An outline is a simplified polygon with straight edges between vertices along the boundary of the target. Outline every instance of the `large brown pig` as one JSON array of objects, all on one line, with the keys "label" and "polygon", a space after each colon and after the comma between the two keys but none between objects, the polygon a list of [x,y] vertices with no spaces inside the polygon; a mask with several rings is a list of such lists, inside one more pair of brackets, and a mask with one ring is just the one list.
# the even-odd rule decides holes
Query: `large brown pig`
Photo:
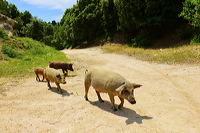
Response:
[{"label": "large brown pig", "polygon": [[88,91],[91,85],[96,91],[97,95],[100,102],[104,102],[103,101],[100,95],[100,92],[104,93],[108,93],[111,103],[113,110],[115,111],[117,110],[115,106],[114,96],[118,96],[121,102],[118,108],[122,108],[124,103],[124,99],[128,100],[131,104],[135,104],[136,102],[134,96],[134,89],[139,87],[141,86],[140,84],[132,83],[131,83],[128,81],[123,77],[117,73],[104,70],[100,69],[94,69],[86,73],[85,78],[85,83],[84,81],[85,89],[85,99],[88,100]]},{"label": "large brown pig", "polygon": [[44,80],[44,73],[43,75],[44,68],[43,68],[37,67],[39,68],[35,68],[34,71],[36,75],[36,80],[39,81],[40,81],[39,75],[42,75],[43,76],[42,81]]},{"label": "large brown pig", "polygon": [[58,92],[60,90],[62,94],[62,90],[59,84],[62,83],[62,84],[66,84],[65,77],[65,76],[61,71],[51,68],[45,68],[44,71],[44,77],[46,78],[48,87],[51,88],[50,84],[50,80],[51,82],[55,82],[55,83],[57,86]]},{"label": "large brown pig", "polygon": [[54,62],[50,62],[49,67],[56,69],[62,69],[63,73],[64,73],[65,70],[66,72],[67,74],[68,72],[68,70],[73,71],[74,71],[73,67],[71,66],[74,64],[70,63],[69,63],[61,61],[52,61]]}]

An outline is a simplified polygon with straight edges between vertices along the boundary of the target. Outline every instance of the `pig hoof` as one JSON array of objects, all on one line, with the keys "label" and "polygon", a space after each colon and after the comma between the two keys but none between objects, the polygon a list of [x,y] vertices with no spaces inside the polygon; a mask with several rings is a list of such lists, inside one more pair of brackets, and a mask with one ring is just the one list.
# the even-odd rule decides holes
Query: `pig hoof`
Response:
[{"label": "pig hoof", "polygon": [[120,105],[119,107],[118,105],[118,109],[121,109]]},{"label": "pig hoof", "polygon": [[88,98],[85,98],[86,101],[88,101]]},{"label": "pig hoof", "polygon": [[114,107],[113,111],[117,111],[116,107],[115,109]]}]

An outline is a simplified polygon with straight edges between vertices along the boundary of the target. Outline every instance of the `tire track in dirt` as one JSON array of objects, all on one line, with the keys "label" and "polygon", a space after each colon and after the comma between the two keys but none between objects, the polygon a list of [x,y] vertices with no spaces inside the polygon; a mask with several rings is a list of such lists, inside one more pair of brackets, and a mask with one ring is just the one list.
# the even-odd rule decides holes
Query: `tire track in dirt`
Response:
[{"label": "tire track in dirt", "polygon": [[[199,112],[200,112],[199,104],[197,103],[196,102],[187,92],[185,92],[183,87],[172,78],[174,77],[169,77],[168,74],[165,73],[159,70],[154,67],[150,66],[148,66],[149,68],[155,71],[161,75],[162,75],[163,79],[164,78],[173,84],[176,88],[177,94],[180,95],[182,96],[180,97],[185,97],[185,99],[188,99],[184,101],[188,102],[188,105],[193,107],[194,110],[195,108],[197,115],[198,113]],[[199,115],[200,117],[200,114]]]}]

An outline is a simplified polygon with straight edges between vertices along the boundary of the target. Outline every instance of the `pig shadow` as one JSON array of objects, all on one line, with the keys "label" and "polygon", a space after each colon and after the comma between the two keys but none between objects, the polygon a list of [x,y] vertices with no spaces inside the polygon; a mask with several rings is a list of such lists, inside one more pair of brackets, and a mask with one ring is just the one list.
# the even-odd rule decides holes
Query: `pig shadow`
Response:
[{"label": "pig shadow", "polygon": [[68,75],[65,77],[76,77],[78,75]]},{"label": "pig shadow", "polygon": [[38,82],[47,82],[45,79],[43,80],[38,81],[36,80]]},{"label": "pig shadow", "polygon": [[56,87],[52,87],[47,89],[55,93],[59,94],[63,97],[73,95],[73,93],[70,93],[65,90],[61,89],[62,91],[62,94],[61,94],[60,90],[59,92],[58,89]]},{"label": "pig shadow", "polygon": [[111,103],[107,101],[103,100],[105,101],[102,103],[98,101],[89,101],[89,103],[95,106],[96,106],[101,109],[116,115],[121,117],[125,117],[128,119],[124,122],[126,122],[126,125],[133,124],[135,121],[138,124],[142,124],[143,122],[143,120],[148,120],[153,118],[154,117],[146,116],[142,116],[138,114],[133,110],[129,109],[125,107],[121,108],[123,109],[118,109],[117,111],[113,111],[111,108]]}]

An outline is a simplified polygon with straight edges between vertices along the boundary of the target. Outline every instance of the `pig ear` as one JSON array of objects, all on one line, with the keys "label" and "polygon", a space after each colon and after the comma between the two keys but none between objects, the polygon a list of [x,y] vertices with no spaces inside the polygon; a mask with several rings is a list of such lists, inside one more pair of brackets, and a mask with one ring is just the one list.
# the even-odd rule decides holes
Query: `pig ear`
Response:
[{"label": "pig ear", "polygon": [[56,75],[57,78],[61,77],[59,73],[58,75]]},{"label": "pig ear", "polygon": [[142,86],[142,85],[134,83],[132,83],[132,84],[134,88],[138,88]]},{"label": "pig ear", "polygon": [[122,93],[120,92],[124,89],[125,85],[125,81],[121,86],[116,89],[117,92]]}]

